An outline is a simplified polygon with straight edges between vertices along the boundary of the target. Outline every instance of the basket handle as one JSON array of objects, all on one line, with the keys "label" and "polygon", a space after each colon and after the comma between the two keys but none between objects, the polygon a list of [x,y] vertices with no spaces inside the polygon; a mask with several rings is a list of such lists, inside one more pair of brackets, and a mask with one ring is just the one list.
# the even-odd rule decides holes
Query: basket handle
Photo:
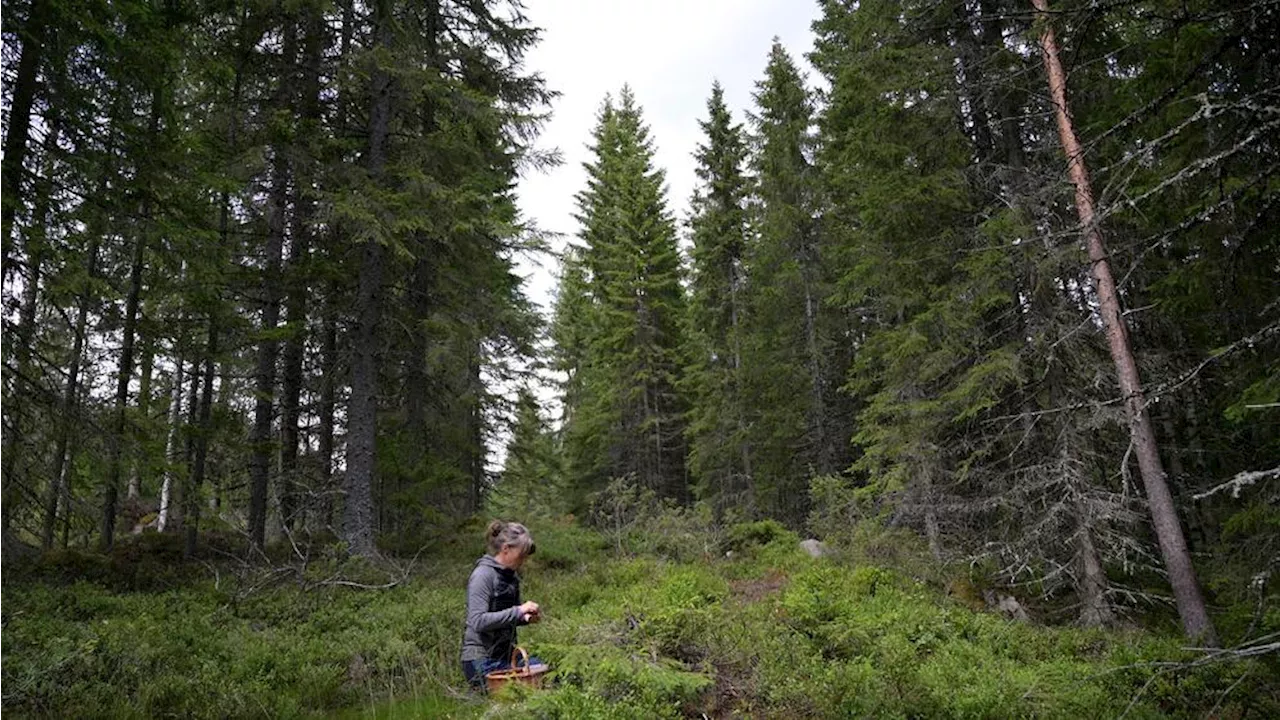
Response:
[{"label": "basket handle", "polygon": [[529,666],[529,656],[527,652],[523,647],[518,646],[513,649],[511,659],[511,669],[517,669],[519,668],[517,657],[519,656],[523,656],[524,662],[524,666],[527,670]]}]

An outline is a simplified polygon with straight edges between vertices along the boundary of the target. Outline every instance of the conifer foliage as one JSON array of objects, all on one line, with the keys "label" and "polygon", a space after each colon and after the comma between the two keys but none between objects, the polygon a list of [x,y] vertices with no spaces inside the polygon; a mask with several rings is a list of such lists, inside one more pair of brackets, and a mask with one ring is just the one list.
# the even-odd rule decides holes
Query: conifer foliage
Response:
[{"label": "conifer foliage", "polygon": [[255,552],[284,534],[337,535],[354,555],[374,555],[393,538],[422,539],[426,521],[474,512],[490,479],[484,444],[508,413],[483,378],[508,375],[531,353],[538,322],[511,268],[529,234],[515,207],[514,184],[552,94],[520,63],[539,35],[515,2],[246,3],[124,2],[84,9],[38,0],[5,9],[5,52],[19,55],[16,83],[5,82],[4,230],[5,358],[4,538],[50,546],[96,542],[109,549],[123,533],[153,524],[185,532],[192,553],[203,528],[240,534]]},{"label": "conifer foliage", "polygon": [[605,98],[593,136],[593,160],[587,164],[588,186],[577,196],[581,245],[567,258],[557,320],[558,333],[573,344],[564,355],[573,392],[566,400],[565,444],[575,486],[582,492],[602,488],[608,478],[625,477],[661,495],[687,500],[684,427],[685,402],[680,391],[685,301],[674,221],[666,205],[663,171],[653,166],[653,146],[640,109],[630,89],[624,86],[617,100]]}]

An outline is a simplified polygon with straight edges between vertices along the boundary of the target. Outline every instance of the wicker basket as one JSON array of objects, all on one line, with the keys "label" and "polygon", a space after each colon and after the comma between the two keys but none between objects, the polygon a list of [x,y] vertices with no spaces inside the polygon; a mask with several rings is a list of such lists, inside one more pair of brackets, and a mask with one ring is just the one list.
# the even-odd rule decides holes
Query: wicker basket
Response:
[{"label": "wicker basket", "polygon": [[[493,693],[509,682],[523,683],[539,689],[542,685],[543,676],[550,670],[549,665],[543,664],[530,665],[528,652],[523,647],[517,647],[512,651],[511,668],[492,671],[486,674],[485,679],[489,693]],[[523,658],[523,666],[521,666],[519,658]]]}]

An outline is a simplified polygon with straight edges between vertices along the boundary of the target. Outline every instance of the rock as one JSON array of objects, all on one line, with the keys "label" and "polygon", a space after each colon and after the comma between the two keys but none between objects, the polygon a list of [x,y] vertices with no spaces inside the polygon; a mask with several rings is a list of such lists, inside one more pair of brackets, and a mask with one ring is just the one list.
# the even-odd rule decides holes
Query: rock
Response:
[{"label": "rock", "polygon": [[816,539],[811,538],[800,542],[800,547],[809,555],[814,558],[824,557],[828,552],[826,544]]},{"label": "rock", "polygon": [[1014,597],[997,592],[994,607],[1002,614],[1010,619],[1021,622],[1029,622],[1030,618],[1026,611]]}]

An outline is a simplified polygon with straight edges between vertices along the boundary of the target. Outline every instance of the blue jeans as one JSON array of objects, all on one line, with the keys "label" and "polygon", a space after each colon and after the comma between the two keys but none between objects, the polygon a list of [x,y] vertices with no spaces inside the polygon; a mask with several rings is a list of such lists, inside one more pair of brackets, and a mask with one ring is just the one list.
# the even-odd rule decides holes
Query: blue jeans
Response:
[{"label": "blue jeans", "polygon": [[[463,672],[469,684],[474,688],[482,690],[486,688],[485,679],[486,674],[498,670],[511,669],[510,660],[498,660],[485,658],[476,660],[462,661]],[[529,657],[529,666],[543,664],[543,661],[536,657]]]}]

